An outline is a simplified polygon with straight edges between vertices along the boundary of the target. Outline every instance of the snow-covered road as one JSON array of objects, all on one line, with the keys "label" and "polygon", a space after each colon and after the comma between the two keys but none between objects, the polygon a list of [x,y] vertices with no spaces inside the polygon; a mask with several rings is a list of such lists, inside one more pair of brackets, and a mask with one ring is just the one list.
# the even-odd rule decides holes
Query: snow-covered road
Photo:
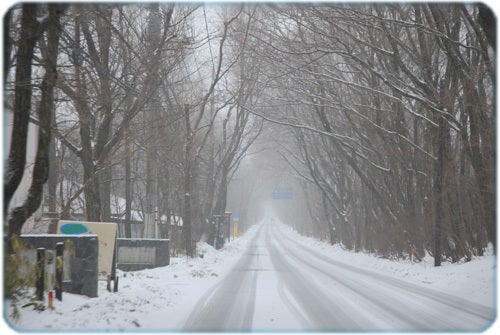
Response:
[{"label": "snow-covered road", "polygon": [[279,329],[294,331],[299,330],[334,331],[384,330],[407,331],[478,331],[490,325],[495,316],[495,310],[471,301],[406,282],[378,273],[345,264],[311,249],[307,246],[282,234],[274,222],[268,222],[261,226],[258,232],[250,242],[240,260],[227,276],[201,298],[185,323],[184,330],[217,331],[221,330],[238,331]]},{"label": "snow-covered road", "polygon": [[20,307],[29,301],[29,294],[16,301],[4,301],[4,317],[11,329],[19,331],[192,331],[306,331],[311,330],[338,331],[427,331],[431,330],[442,331],[483,331],[493,323],[496,311],[496,261],[493,255],[477,257],[471,262],[459,264],[444,263],[440,268],[433,267],[432,260],[427,257],[420,263],[382,259],[370,254],[351,252],[324,242],[302,236],[276,218],[268,217],[252,227],[240,238],[233,240],[219,251],[204,243],[198,243],[198,258],[173,257],[169,266],[133,272],[120,272],[120,290],[115,293],[107,292],[105,281],[99,282],[99,296],[95,298],[65,293],[62,302],[55,301],[53,310],[38,311]]}]

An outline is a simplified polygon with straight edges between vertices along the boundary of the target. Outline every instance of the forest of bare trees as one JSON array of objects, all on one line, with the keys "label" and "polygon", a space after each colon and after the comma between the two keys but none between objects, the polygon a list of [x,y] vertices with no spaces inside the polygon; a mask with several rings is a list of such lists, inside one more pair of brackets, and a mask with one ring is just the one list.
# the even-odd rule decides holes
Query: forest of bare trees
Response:
[{"label": "forest of bare trees", "polygon": [[[495,148],[496,22],[493,14],[485,5],[420,3],[295,5],[285,4],[209,6],[166,3],[68,5],[24,3],[11,8],[4,18],[4,114],[11,130],[4,179],[4,224],[9,236],[18,235],[25,223],[40,207],[62,219],[81,216],[90,221],[111,221],[119,214],[125,224],[124,236],[130,237],[134,212],[147,227],[157,213],[183,217],[183,248],[191,255],[194,241],[207,238],[213,215],[226,213],[229,184],[252,145],[265,129],[280,128],[282,133],[279,153],[298,179],[310,214],[307,221],[301,216],[286,215],[289,224],[349,249],[368,251],[392,258],[406,257],[412,248],[419,258],[430,252],[438,266],[443,259],[456,261],[482,254],[489,244],[496,249]],[[38,147],[32,161],[27,161],[28,124],[37,125]],[[20,191],[21,178],[27,178],[32,185]],[[116,206],[117,198],[125,199],[124,206]]]},{"label": "forest of bare trees", "polygon": [[[483,6],[449,5],[365,5],[277,7],[259,17],[256,24],[270,28],[254,32],[253,41],[259,56],[270,64],[266,85],[274,87],[265,104],[274,106],[272,111],[262,109],[262,116],[290,127],[294,142],[286,153],[290,162],[301,176],[316,187],[317,201],[323,204],[323,223],[332,243],[341,243],[349,249],[367,250],[394,257],[404,256],[412,247],[420,254],[437,252],[454,261],[482,253],[488,242],[495,244],[495,195],[494,70],[495,44],[489,35],[494,27],[494,20],[486,15]],[[436,257],[437,266],[441,259]]]}]

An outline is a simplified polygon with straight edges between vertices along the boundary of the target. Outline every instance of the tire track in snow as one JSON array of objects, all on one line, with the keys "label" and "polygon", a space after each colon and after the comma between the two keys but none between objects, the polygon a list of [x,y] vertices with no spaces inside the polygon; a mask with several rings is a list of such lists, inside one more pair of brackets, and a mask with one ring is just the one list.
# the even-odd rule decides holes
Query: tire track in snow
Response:
[{"label": "tire track in snow", "polygon": [[[387,302],[372,298],[370,292],[360,292],[359,287],[348,282],[348,280],[343,279],[339,276],[332,275],[332,274],[304,259],[290,248],[281,243],[284,249],[298,261],[305,266],[324,275],[334,282],[339,284],[361,298],[394,316],[399,320],[404,320],[407,327],[419,329],[424,329],[428,326],[425,321],[413,320],[408,320],[408,317],[404,310],[399,309]],[[348,324],[341,327],[342,329],[351,330],[357,329],[374,330],[369,328],[371,327],[365,328],[365,326],[359,327],[359,324],[354,323]],[[339,327],[331,322],[330,323],[327,328],[333,330]],[[331,304],[338,304],[338,301],[332,301]],[[361,310],[360,310],[359,316],[363,315]],[[327,299],[326,292],[323,298]],[[367,304],[361,304],[364,306]]]},{"label": "tire track in snow", "polygon": [[[409,283],[381,274],[377,273],[334,260],[282,234],[281,238],[300,247],[300,250],[321,261],[342,269],[358,276],[369,277],[373,288],[382,285],[386,290],[389,284],[395,290],[409,294],[408,298],[413,295],[416,299],[427,299],[446,306],[443,310],[448,311],[448,316],[458,311],[465,313],[464,317],[471,316],[467,322],[463,322],[465,329],[458,327],[455,322],[448,322],[436,316],[434,312],[428,309],[405,308],[398,308],[402,303],[393,299],[389,303],[389,296],[385,299],[381,299],[371,290],[350,280],[334,274],[330,271],[326,271],[325,267],[314,265],[310,258],[305,258],[303,254],[297,254],[296,249],[286,245],[281,241],[282,246],[300,262],[334,280],[356,293],[394,315],[400,320],[404,321],[416,329],[421,330],[467,330],[474,327],[470,323],[477,324],[477,328],[486,327],[494,320],[495,311],[485,306],[454,296]],[[479,322],[477,318],[482,319],[484,323]],[[411,314],[407,311],[411,309]]]},{"label": "tire track in snow", "polygon": [[382,274],[357,267],[341,262],[332,259],[307,247],[300,243],[291,239],[291,238],[285,235],[285,239],[300,246],[305,251],[315,257],[335,266],[341,267],[355,273],[361,274],[378,280],[384,283],[389,283],[392,285],[418,295],[424,296],[435,301],[449,306],[464,312],[481,318],[486,321],[493,321],[495,314],[495,310],[489,307],[449,294],[444,293],[439,291],[420,286]]},{"label": "tire track in snow", "polygon": [[251,329],[255,307],[255,301],[258,272],[251,269],[251,265],[254,261],[253,250],[256,249],[256,242],[261,234],[262,226],[250,241],[243,255],[232,270],[200,299],[191,313],[188,318],[183,329],[188,330],[213,331]]},{"label": "tire track in snow", "polygon": [[[282,249],[275,244],[271,243],[269,234],[266,234],[266,241],[270,252],[271,260],[278,276],[300,306],[300,310],[304,311],[306,315],[299,315],[300,318],[308,321],[307,329],[318,329],[322,330],[341,329],[358,329],[360,328],[353,316],[348,314],[337,304],[326,299],[325,296],[321,290],[313,286],[311,282],[301,273],[302,271],[293,266],[285,257]],[[292,312],[297,313],[298,309],[291,309]],[[273,236],[275,241],[279,240],[279,237]]]}]

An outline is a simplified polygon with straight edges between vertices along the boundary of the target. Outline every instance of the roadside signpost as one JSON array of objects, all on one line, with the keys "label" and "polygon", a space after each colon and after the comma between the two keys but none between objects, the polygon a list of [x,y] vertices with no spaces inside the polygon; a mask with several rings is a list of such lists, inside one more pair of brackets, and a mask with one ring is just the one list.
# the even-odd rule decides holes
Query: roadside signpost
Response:
[{"label": "roadside signpost", "polygon": [[238,212],[234,212],[233,215],[233,239],[237,238],[238,236],[238,228],[239,218],[239,214]]}]

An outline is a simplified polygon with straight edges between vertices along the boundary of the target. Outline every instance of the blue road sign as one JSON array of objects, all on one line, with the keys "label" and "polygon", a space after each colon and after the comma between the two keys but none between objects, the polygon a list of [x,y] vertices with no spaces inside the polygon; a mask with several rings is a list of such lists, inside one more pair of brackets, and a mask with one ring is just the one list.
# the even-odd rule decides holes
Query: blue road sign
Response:
[{"label": "blue road sign", "polygon": [[273,191],[273,199],[284,200],[288,200],[293,199],[293,193],[291,188],[275,188]]}]

